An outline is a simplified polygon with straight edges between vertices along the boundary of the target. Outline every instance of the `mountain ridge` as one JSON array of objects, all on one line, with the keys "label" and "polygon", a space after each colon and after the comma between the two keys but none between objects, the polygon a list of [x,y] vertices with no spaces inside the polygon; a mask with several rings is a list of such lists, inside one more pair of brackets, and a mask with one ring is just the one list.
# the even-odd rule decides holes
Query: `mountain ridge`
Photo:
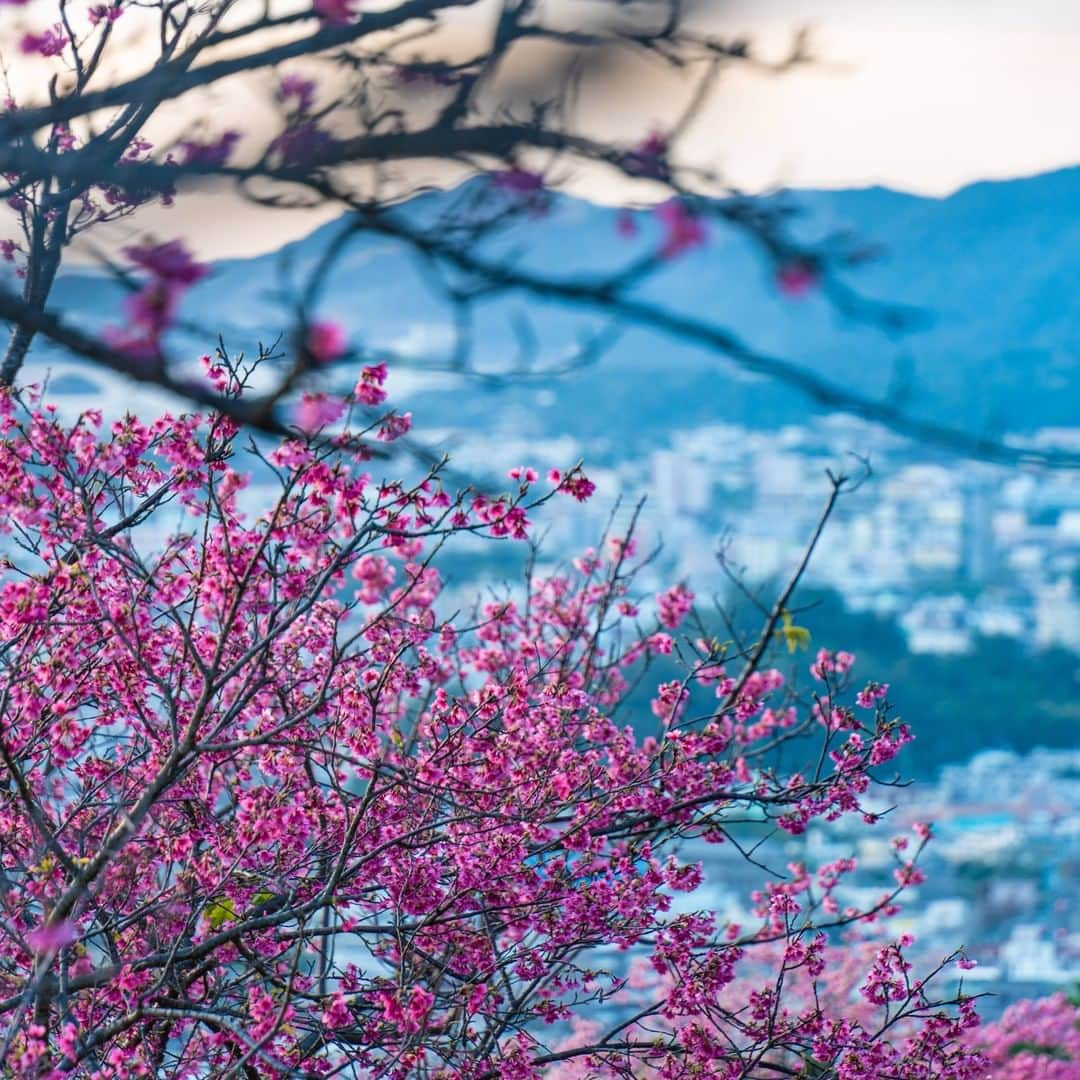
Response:
[{"label": "mountain ridge", "polygon": [[[803,210],[797,229],[809,238],[844,228],[868,243],[881,245],[884,256],[844,278],[859,294],[926,312],[926,325],[901,335],[846,320],[820,295],[792,301],[777,294],[769,267],[743,236],[713,226],[709,244],[672,261],[639,292],[650,300],[720,324],[762,351],[810,368],[824,377],[870,396],[882,396],[907,372],[909,402],[922,415],[982,434],[1075,424],[1080,391],[1080,213],[1080,166],[1022,178],[978,181],[944,197],[926,197],[875,185],[851,189],[809,189],[781,194]],[[375,348],[445,355],[451,346],[452,312],[440,298],[428,295],[416,262],[384,240],[363,240],[346,257],[319,304],[318,314],[344,321],[353,335]],[[658,375],[679,385],[700,413],[701,398],[718,409],[716,417],[757,426],[791,422],[816,408],[787,388],[733,378],[731,367],[682,343],[631,329],[599,367],[576,378],[579,393],[603,394],[602,380],[633,379],[644,402],[659,406],[651,391]],[[191,291],[184,315],[207,325],[212,339],[220,328],[270,340],[284,321],[281,299],[273,294],[284,260],[310,268],[328,237],[343,224],[338,218],[270,255],[216,262],[211,277]],[[524,266],[558,266],[563,275],[605,271],[660,235],[649,214],[639,214],[639,237],[629,243],[615,235],[616,209],[557,194],[549,214],[514,231]],[[548,363],[570,348],[576,337],[601,327],[602,317],[516,296],[489,303],[475,340],[482,364],[500,363],[517,348],[516,327],[524,317],[534,322]],[[121,289],[97,275],[74,272],[57,281],[56,306],[93,325],[119,318]],[[414,218],[456,195],[452,191],[426,194],[399,207]],[[626,424],[643,420],[630,392],[621,397]]]}]

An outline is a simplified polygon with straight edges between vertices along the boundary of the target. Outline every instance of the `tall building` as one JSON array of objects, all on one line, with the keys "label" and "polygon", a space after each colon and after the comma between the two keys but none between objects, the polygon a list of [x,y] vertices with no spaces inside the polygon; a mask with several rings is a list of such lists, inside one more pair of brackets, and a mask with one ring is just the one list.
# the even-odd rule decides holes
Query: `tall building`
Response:
[{"label": "tall building", "polygon": [[991,577],[995,564],[995,552],[993,522],[994,503],[993,490],[988,479],[976,473],[966,478],[962,488],[963,509],[961,570],[967,581],[981,585]]}]

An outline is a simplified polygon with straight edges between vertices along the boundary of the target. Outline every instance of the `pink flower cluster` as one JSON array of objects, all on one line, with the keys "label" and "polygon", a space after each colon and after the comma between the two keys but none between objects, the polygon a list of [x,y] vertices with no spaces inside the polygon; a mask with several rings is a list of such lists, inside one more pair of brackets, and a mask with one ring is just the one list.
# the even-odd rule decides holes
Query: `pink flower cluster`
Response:
[{"label": "pink flower cluster", "polygon": [[329,25],[344,25],[350,22],[356,14],[355,9],[356,0],[313,0],[312,10],[320,20]]},{"label": "pink flower cluster", "polygon": [[23,54],[30,55],[36,54],[46,57],[52,57],[59,56],[69,44],[69,40],[60,23],[39,33],[31,32],[25,33],[19,43],[20,50]]},{"label": "pink flower cluster", "polygon": [[780,266],[775,275],[775,279],[780,292],[791,298],[799,298],[807,294],[818,284],[819,276],[817,271],[812,264],[802,260],[793,260]]},{"label": "pink flower cluster", "polygon": [[369,407],[375,407],[386,400],[387,394],[385,387],[385,383],[387,376],[387,366],[384,362],[374,365],[365,366],[362,370],[353,391],[356,400]]},{"label": "pink flower cluster", "polygon": [[666,158],[668,150],[668,141],[666,136],[660,132],[653,132],[624,156],[622,164],[625,171],[631,175],[660,180],[667,178],[668,170]]},{"label": "pink flower cluster", "polygon": [[1072,1080],[1080,1070],[1080,1004],[1060,992],[1042,999],[1020,1001],[1008,1007],[1000,1018],[971,1033],[968,1040],[989,1059],[989,1067],[986,1075],[996,1080]]},{"label": "pink flower cluster", "polygon": [[130,326],[122,330],[111,330],[106,335],[108,342],[135,357],[150,357],[159,354],[162,336],[173,325],[183,295],[209,272],[209,267],[196,261],[182,241],[174,240],[166,243],[131,246],[124,251],[132,263],[147,274],[148,280],[139,290],[127,298],[124,307]]},{"label": "pink flower cluster", "polygon": [[348,351],[348,340],[344,329],[339,322],[331,320],[317,320],[309,325],[304,344],[308,354],[316,365],[325,365],[342,357]]},{"label": "pink flower cluster", "polygon": [[657,597],[660,624],[668,629],[676,629],[683,621],[693,608],[694,594],[682,584],[678,584]]},{"label": "pink flower cluster", "polygon": [[215,140],[205,143],[187,139],[181,143],[182,162],[183,166],[216,166],[226,164],[242,138],[240,131],[226,130]]},{"label": "pink flower cluster", "polygon": [[682,199],[672,198],[656,207],[654,212],[664,230],[664,236],[659,252],[660,258],[668,260],[704,244],[707,239],[707,231],[701,219],[690,210]]}]

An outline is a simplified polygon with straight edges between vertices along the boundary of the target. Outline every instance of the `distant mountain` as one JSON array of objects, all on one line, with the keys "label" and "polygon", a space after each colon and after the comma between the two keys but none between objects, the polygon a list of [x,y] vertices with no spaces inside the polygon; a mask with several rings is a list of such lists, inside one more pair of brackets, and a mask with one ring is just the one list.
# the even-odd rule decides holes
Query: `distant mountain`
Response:
[{"label": "distant mountain", "polygon": [[[767,268],[746,240],[731,232],[715,232],[709,245],[677,259],[642,289],[643,295],[728,327],[754,346],[870,394],[883,395],[901,371],[909,381],[913,411],[977,431],[1080,424],[1080,167],[1017,180],[974,184],[944,199],[924,198],[880,188],[786,193],[803,210],[797,226],[809,239],[843,229],[882,249],[883,257],[849,274],[849,285],[868,297],[918,308],[926,317],[922,328],[897,335],[846,320],[820,296],[793,301],[777,295]],[[611,439],[649,437],[657,428],[721,419],[768,427],[799,419],[813,406],[789,389],[737,375],[725,364],[679,342],[631,328],[598,366],[568,379],[555,413],[536,413],[536,384],[501,390],[500,407],[519,411],[545,432],[552,425],[583,438],[602,429]],[[358,339],[424,356],[445,356],[451,339],[452,311],[428,290],[427,274],[416,258],[387,240],[366,239],[350,248],[323,295],[319,312],[344,320]],[[311,268],[342,223],[336,221],[271,255],[219,263],[211,277],[192,291],[184,315],[207,330],[208,344],[220,329],[232,346],[251,347],[255,335],[270,341],[287,322],[281,285]],[[608,269],[655,240],[655,223],[644,213],[636,241],[615,235],[615,210],[559,195],[548,216],[526,224],[498,243],[523,263],[571,276]],[[487,365],[504,366],[520,349],[520,321],[530,320],[546,359],[554,359],[603,321],[595,312],[574,311],[512,295],[490,303],[476,326],[476,354]],[[66,274],[57,285],[54,305],[93,327],[118,319],[121,292],[100,275]],[[485,394],[453,394],[453,422],[466,426],[484,422],[492,404]],[[430,222],[458,191],[424,196],[400,208],[418,222]],[[444,422],[448,398],[442,381],[408,405]]]}]

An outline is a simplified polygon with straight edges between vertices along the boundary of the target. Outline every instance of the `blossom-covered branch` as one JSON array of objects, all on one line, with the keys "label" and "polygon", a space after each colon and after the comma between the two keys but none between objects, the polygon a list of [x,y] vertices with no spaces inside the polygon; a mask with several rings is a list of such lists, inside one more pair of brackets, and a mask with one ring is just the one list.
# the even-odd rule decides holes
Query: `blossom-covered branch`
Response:
[{"label": "blossom-covered branch", "polygon": [[[0,688],[4,890],[0,896],[0,1059],[19,1076],[537,1076],[575,1061],[611,1077],[699,1069],[735,1077],[815,1062],[867,1080],[895,1067],[909,1075],[972,1077],[981,1059],[964,1044],[973,1005],[909,977],[904,942],[877,945],[862,979],[864,1015],[820,1000],[834,933],[875,923],[920,876],[916,852],[896,839],[896,885],[869,908],[841,907],[834,895],[853,861],[770,874],[750,899],[754,922],[741,926],[707,909],[678,914],[672,901],[702,884],[702,868],[679,854],[689,837],[741,850],[735,833],[751,818],[799,835],[810,821],[863,813],[874,774],[911,738],[874,683],[849,706],[851,655],[821,651],[810,669],[820,690],[804,703],[755,648],[749,669],[714,636],[690,634],[694,595],[680,584],[650,601],[636,589],[635,537],[615,534],[566,573],[532,579],[522,592],[486,602],[469,623],[440,614],[440,551],[464,531],[521,543],[550,498],[588,499],[593,485],[578,467],[545,478],[519,467],[502,495],[454,492],[436,469],[405,480],[375,481],[361,440],[296,436],[241,457],[238,426],[222,414],[114,422],[91,409],[69,424],[27,392],[0,397],[0,502],[8,552],[0,583]],[[656,686],[651,730],[617,726],[612,717],[648,659],[679,654],[687,660],[686,678]],[[614,1004],[629,1018],[603,1035],[589,1016]],[[804,769],[776,770],[778,745]]]}]

